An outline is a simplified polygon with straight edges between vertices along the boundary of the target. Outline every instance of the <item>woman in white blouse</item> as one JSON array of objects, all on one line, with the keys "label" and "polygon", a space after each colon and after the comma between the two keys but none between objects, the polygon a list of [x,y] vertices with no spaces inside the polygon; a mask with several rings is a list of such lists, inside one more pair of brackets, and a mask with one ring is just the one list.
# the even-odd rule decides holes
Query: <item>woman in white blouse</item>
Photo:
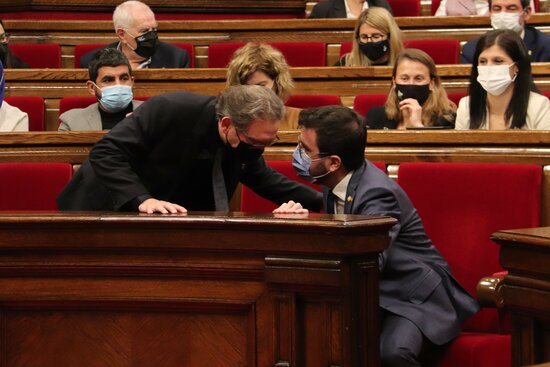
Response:
[{"label": "woman in white blouse", "polygon": [[462,98],[458,106],[455,129],[487,129],[494,130],[515,129],[538,130],[550,130],[550,102],[548,98],[538,93],[532,79],[530,59],[524,43],[516,32],[508,30],[493,30],[481,37],[476,48],[470,79],[469,96]]}]

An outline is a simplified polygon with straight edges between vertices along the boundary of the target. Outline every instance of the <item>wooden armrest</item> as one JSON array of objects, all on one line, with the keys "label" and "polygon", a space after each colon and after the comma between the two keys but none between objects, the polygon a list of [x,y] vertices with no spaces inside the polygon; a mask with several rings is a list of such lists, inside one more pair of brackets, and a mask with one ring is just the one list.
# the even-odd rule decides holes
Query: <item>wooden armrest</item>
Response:
[{"label": "wooden armrest", "polygon": [[485,277],[481,279],[478,283],[476,291],[477,295],[477,299],[481,307],[490,307],[503,308],[503,299],[502,295],[501,282],[504,277],[505,273],[498,273],[493,276],[489,277]]}]

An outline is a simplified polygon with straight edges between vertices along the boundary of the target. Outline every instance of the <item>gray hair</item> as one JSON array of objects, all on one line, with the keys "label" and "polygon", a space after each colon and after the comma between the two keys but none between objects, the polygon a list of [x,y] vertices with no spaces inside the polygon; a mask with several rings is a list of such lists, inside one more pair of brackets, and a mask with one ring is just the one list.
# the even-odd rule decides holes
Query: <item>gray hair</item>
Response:
[{"label": "gray hair", "polygon": [[115,31],[122,28],[124,29],[134,27],[134,22],[133,11],[138,10],[145,12],[149,12],[154,14],[150,7],[146,4],[140,1],[134,0],[130,0],[122,3],[118,5],[115,9],[113,13],[113,22]]},{"label": "gray hair", "polygon": [[218,116],[227,116],[232,120],[233,124],[237,130],[244,130],[253,120],[279,121],[283,118],[284,112],[284,107],[283,103],[277,95],[269,88],[257,85],[240,85],[229,87],[221,93],[216,102],[216,112]]}]

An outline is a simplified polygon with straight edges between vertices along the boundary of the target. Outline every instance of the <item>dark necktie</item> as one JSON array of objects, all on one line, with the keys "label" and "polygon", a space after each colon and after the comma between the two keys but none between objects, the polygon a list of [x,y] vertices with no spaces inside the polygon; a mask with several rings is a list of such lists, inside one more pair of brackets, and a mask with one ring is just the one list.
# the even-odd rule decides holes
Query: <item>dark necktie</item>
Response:
[{"label": "dark necktie", "polygon": [[327,209],[326,207],[327,214],[332,214],[336,213],[334,211],[335,196],[332,191],[331,189],[329,192],[328,190],[327,201]]},{"label": "dark necktie", "polygon": [[215,156],[213,167],[212,176],[213,191],[215,206],[216,211],[229,211],[227,193],[222,167],[223,149],[219,148]]}]

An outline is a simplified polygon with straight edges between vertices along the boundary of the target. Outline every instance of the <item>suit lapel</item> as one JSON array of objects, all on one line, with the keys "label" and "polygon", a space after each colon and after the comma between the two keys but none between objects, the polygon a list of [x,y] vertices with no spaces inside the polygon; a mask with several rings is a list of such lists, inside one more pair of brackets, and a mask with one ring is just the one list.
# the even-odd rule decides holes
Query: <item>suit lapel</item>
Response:
[{"label": "suit lapel", "polygon": [[88,107],[89,110],[87,116],[86,121],[88,128],[88,130],[102,130],[102,126],[101,117],[99,110],[99,103],[94,103]]},{"label": "suit lapel", "polygon": [[347,188],[345,201],[344,206],[344,214],[352,214],[353,212],[354,201],[357,189],[361,181],[363,174],[367,167],[366,161],[362,166],[353,172],[352,176],[350,180]]}]

